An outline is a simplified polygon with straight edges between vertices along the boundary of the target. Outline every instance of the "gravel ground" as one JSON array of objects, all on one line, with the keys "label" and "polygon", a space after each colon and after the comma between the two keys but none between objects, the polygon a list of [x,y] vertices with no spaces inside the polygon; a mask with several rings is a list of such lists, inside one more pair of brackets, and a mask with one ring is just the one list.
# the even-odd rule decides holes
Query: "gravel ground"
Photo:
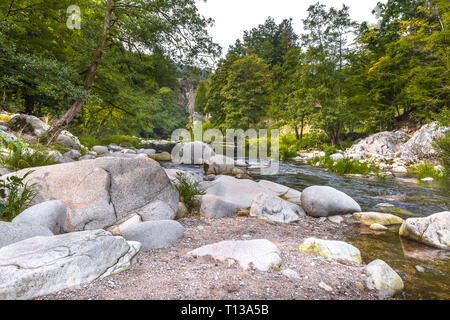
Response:
[{"label": "gravel ground", "polygon": [[[247,299],[251,300],[268,299],[299,300],[328,299],[338,300],[345,299],[355,300],[378,299],[376,293],[360,286],[367,277],[364,266],[344,261],[337,261],[299,252],[298,247],[304,238],[313,237],[331,240],[343,240],[343,229],[350,226],[337,226],[327,220],[305,217],[298,223],[288,225],[280,224],[273,224],[253,218],[236,217],[220,219],[202,219],[192,218],[179,221],[185,228],[185,236],[181,241],[169,248],[139,253],[137,263],[129,270],[76,288],[68,289],[40,298],[45,300],[60,299],[104,300],[117,299],[162,300],[185,299],[194,300],[213,299]],[[214,261],[210,258],[198,258],[188,257],[186,253],[201,246],[225,240],[249,240],[252,239],[268,239],[277,245],[283,255],[283,265],[281,269],[292,269],[300,275],[300,279],[289,279],[276,269],[265,272],[252,269],[246,272],[236,263]],[[321,282],[332,288],[331,292],[326,290]]]}]

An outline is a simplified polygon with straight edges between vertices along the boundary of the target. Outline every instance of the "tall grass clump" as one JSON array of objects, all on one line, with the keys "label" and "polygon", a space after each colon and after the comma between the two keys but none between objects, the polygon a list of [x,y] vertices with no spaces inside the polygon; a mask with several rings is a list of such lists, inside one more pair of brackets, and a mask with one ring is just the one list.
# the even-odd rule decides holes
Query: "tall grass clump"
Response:
[{"label": "tall grass clump", "polygon": [[416,171],[418,178],[418,179],[422,179],[431,177],[435,180],[440,180],[444,178],[447,174],[446,169],[442,170],[437,169],[432,165],[428,163],[421,163],[416,167]]},{"label": "tall grass clump", "polygon": [[19,214],[31,204],[37,193],[36,184],[23,183],[26,177],[34,171],[28,171],[22,178],[15,176],[9,176],[5,179],[0,180],[0,220],[10,222]]},{"label": "tall grass clump", "polygon": [[369,174],[370,172],[377,171],[377,169],[370,166],[366,163],[363,163],[359,161],[346,158],[335,162],[333,161],[325,161],[325,166],[329,172],[334,173],[339,175],[352,174]]},{"label": "tall grass clump", "polygon": [[199,195],[204,195],[205,193],[204,189],[200,185],[199,181],[194,181],[184,174],[177,171],[174,184],[178,191],[180,196],[180,201],[184,203],[191,214],[196,206],[196,201],[195,197]]},{"label": "tall grass clump", "polygon": [[10,170],[15,171],[26,168],[44,166],[55,164],[57,163],[56,157],[43,147],[39,145],[34,145],[33,148],[26,146],[23,142],[18,139],[14,141],[15,140],[6,139],[0,136],[0,142],[5,149],[7,149],[0,154],[0,165]]}]

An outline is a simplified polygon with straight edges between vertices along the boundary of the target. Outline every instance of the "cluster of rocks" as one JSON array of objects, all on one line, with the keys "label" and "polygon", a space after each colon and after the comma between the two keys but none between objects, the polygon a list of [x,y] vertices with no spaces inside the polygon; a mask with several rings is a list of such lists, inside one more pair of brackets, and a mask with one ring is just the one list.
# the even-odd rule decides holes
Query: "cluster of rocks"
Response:
[{"label": "cluster of rocks", "polygon": [[[380,132],[358,141],[351,147],[344,152],[341,150],[329,157],[335,162],[346,158],[363,162],[369,162],[383,171],[391,172],[395,174],[404,174],[408,172],[407,167],[413,164],[429,160],[435,160],[436,154],[433,142],[441,138],[450,128],[440,126],[435,122],[423,126],[420,130],[416,131],[412,137],[401,131],[393,132]],[[314,152],[312,153],[303,153],[293,160],[305,162],[312,159],[325,157],[325,152]],[[440,166],[436,166],[437,171],[443,168]]]}]

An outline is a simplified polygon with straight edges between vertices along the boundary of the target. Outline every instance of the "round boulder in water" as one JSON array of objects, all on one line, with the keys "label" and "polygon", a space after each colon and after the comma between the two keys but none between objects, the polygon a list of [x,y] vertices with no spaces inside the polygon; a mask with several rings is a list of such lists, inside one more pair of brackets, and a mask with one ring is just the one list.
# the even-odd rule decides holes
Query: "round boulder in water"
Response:
[{"label": "round boulder in water", "polygon": [[362,211],[358,203],[346,194],[331,187],[327,186],[312,186],[303,190],[301,197],[301,203],[303,208],[307,214],[316,217],[324,217],[336,215],[343,215]]}]

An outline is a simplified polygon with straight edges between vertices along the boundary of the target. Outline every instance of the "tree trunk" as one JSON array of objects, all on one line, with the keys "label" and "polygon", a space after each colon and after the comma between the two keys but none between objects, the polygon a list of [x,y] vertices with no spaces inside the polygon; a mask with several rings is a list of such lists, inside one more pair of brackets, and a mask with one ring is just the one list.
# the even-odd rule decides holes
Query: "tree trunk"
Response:
[{"label": "tree trunk", "polygon": [[304,123],[305,115],[302,115],[301,122],[301,126],[300,141],[304,140],[303,139],[304,125]]},{"label": "tree trunk", "polygon": [[[98,71],[98,67],[102,57],[106,44],[111,23],[112,12],[114,5],[114,0],[107,0],[104,21],[101,35],[89,69],[84,82],[84,89],[87,93],[90,91],[94,82],[94,79]],[[55,122],[47,133],[48,137],[47,144],[50,145],[55,142],[59,135],[82,108],[85,102],[85,98],[78,98],[71,107],[59,120]]]},{"label": "tree trunk", "polygon": [[297,125],[295,125],[294,128],[296,136],[296,140],[299,141],[300,141],[300,137]]}]

